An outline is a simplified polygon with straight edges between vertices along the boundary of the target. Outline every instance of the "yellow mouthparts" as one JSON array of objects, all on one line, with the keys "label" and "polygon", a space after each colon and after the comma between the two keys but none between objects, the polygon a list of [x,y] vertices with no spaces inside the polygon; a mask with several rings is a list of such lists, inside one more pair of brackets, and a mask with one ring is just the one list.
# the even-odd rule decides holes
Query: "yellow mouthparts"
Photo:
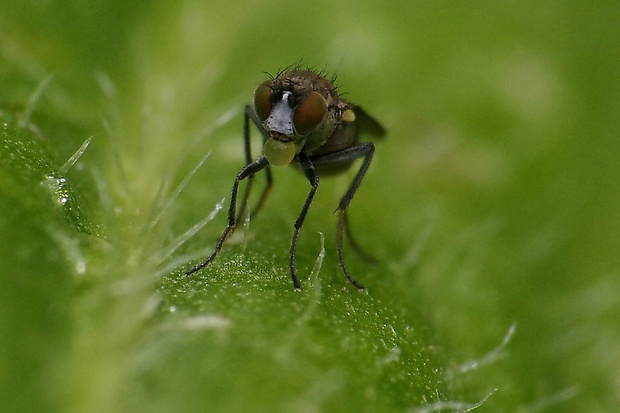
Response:
[{"label": "yellow mouthparts", "polygon": [[289,164],[294,158],[296,151],[296,147],[294,141],[283,142],[270,137],[264,144],[263,149],[263,153],[269,162],[271,164],[275,166],[284,166]]}]

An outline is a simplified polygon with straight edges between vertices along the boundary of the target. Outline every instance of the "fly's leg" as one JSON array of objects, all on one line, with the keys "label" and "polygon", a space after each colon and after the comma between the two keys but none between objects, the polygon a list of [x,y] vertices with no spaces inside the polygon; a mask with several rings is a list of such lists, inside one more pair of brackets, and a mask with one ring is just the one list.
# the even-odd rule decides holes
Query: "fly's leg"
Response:
[{"label": "fly's leg", "polygon": [[339,264],[347,280],[357,288],[361,290],[366,289],[363,285],[357,282],[351,275],[346,266],[343,256],[342,241],[344,232],[347,226],[346,210],[351,201],[371,163],[374,152],[374,145],[370,142],[364,142],[342,150],[312,158],[316,166],[322,165],[326,166],[349,162],[363,157],[363,162],[349,188],[341,200],[337,210],[339,214],[337,229],[336,245]]},{"label": "fly's leg", "polygon": [[[252,110],[250,106],[246,104],[245,110],[243,127],[244,149],[246,165],[250,164],[252,162],[251,145],[249,118],[249,114]],[[245,213],[247,206],[248,201],[251,191],[253,184],[254,179],[254,175],[248,177],[248,181],[246,185],[239,210],[236,217],[236,221],[241,221]]]},{"label": "fly's leg", "polygon": [[270,193],[272,188],[273,182],[270,166],[265,167],[266,179],[266,183],[264,188],[258,201],[254,207],[251,212],[251,216],[254,217],[259,213],[263,206]]},{"label": "fly's leg", "polygon": [[258,172],[270,165],[264,156],[261,157],[245,166],[237,175],[232,188],[231,197],[228,213],[228,225],[220,237],[213,251],[206,259],[189,270],[184,273],[188,276],[202,269],[213,261],[222,248],[223,245],[226,240],[234,230],[237,222],[237,194],[239,185],[241,181],[247,178],[249,179]]},{"label": "fly's leg", "polygon": [[345,216],[345,210],[339,209],[339,216],[337,228],[337,232],[336,247],[338,258],[339,265],[348,281],[358,289],[361,290],[365,290],[365,287],[354,279],[348,270],[345,264],[343,256],[342,243],[342,237],[346,219]]},{"label": "fly's leg", "polygon": [[304,174],[310,183],[311,187],[304,204],[296,221],[295,220],[293,235],[291,243],[289,258],[289,267],[292,280],[295,289],[301,289],[301,284],[297,276],[295,264],[296,249],[299,231],[302,226],[306,216],[319,184],[319,179],[312,161],[306,156],[300,152],[299,159]]},{"label": "fly's leg", "polygon": [[377,259],[362,248],[355,239],[352,233],[349,218],[347,213],[345,211],[344,218],[344,231],[347,238],[349,242],[349,244],[358,255],[363,259],[372,264],[377,264]]},{"label": "fly's leg", "polygon": [[[250,164],[252,161],[251,147],[250,130],[250,119],[261,134],[263,143],[268,137],[260,121],[257,117],[252,106],[246,105],[245,109],[243,130],[244,138],[244,148],[246,164]],[[269,166],[265,167],[266,179],[266,184],[256,205],[252,210],[250,215],[253,217],[261,210],[272,188],[273,182],[271,171]],[[248,176],[248,180],[236,219],[238,222],[242,220],[244,215],[245,215],[249,198],[253,184],[254,176]]]}]

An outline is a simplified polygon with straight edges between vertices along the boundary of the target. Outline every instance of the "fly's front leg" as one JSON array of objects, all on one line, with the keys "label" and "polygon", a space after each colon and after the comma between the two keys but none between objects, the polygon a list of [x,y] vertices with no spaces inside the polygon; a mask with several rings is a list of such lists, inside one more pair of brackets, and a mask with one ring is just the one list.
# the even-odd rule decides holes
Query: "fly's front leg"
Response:
[{"label": "fly's front leg", "polygon": [[[268,137],[260,121],[257,117],[251,105],[246,105],[245,109],[243,130],[244,136],[244,148],[246,164],[250,164],[252,162],[250,125],[250,119],[261,134],[263,144]],[[271,190],[273,182],[271,171],[269,166],[265,167],[266,179],[266,185],[263,190],[257,204],[251,212],[251,216],[255,216],[261,209]],[[248,182],[246,186],[239,211],[236,218],[238,222],[242,219],[246,211],[249,198],[253,184],[254,177],[253,175],[248,178]]]},{"label": "fly's front leg", "polygon": [[363,285],[359,283],[352,277],[345,264],[343,256],[342,245],[343,234],[347,226],[346,210],[351,201],[371,163],[374,152],[374,144],[370,142],[364,142],[337,152],[319,156],[313,160],[316,166],[322,165],[326,166],[349,162],[363,157],[363,162],[354,179],[349,188],[341,200],[337,210],[339,214],[338,220],[336,245],[339,264],[347,280],[357,288],[361,290],[366,289]]},{"label": "fly's front leg", "polygon": [[300,152],[299,158],[300,164],[304,174],[310,183],[311,187],[301,211],[294,225],[294,229],[291,244],[289,258],[289,265],[292,281],[295,289],[301,289],[301,284],[297,276],[295,263],[296,249],[299,231],[302,226],[306,216],[319,184],[319,179],[314,166],[309,158]]},{"label": "fly's front leg", "polygon": [[261,157],[245,166],[237,175],[232,188],[231,197],[228,213],[228,225],[220,237],[212,253],[203,261],[185,273],[186,277],[202,269],[214,260],[217,255],[220,251],[223,245],[226,240],[234,230],[237,222],[237,194],[239,185],[241,181],[247,178],[251,178],[255,174],[269,165],[267,160],[263,155]]}]

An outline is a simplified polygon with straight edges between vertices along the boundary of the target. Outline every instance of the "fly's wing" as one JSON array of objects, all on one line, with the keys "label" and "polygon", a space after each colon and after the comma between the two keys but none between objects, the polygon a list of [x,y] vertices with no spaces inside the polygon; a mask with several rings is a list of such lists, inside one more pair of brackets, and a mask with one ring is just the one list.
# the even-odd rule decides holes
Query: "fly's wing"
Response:
[{"label": "fly's wing", "polygon": [[363,135],[368,135],[373,138],[382,138],[386,133],[384,128],[378,121],[368,114],[359,106],[354,106],[353,108],[355,115],[355,122],[357,126],[359,133]]}]

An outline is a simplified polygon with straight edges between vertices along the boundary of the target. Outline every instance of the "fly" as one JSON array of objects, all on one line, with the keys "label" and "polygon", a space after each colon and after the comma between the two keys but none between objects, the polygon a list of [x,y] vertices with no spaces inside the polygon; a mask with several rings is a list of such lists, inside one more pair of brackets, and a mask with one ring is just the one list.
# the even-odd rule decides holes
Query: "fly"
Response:
[{"label": "fly", "polygon": [[[346,171],[354,161],[361,158],[362,163],[347,191],[341,199],[337,209],[338,215],[336,247],[339,265],[347,280],[358,289],[364,290],[364,286],[354,279],[345,265],[343,254],[343,234],[346,233],[352,247],[363,257],[370,259],[356,244],[351,235],[346,211],[371,163],[375,149],[373,142],[360,142],[360,134],[364,133],[377,139],[385,134],[384,128],[358,106],[350,103],[340,97],[333,82],[325,78],[322,73],[297,69],[284,71],[258,85],[254,93],[253,104],[245,106],[244,127],[244,143],[246,164],[237,175],[233,185],[228,213],[228,225],[221,235],[212,253],[203,261],[186,272],[187,276],[199,271],[213,261],[245,212],[254,176],[264,169],[266,176],[266,184],[253,212],[255,216],[261,209],[272,187],[273,181],[270,167],[293,164],[299,167],[309,182],[310,188],[302,208],[295,222],[289,254],[289,269],[294,289],[301,289],[295,263],[298,235],[319,185],[319,176],[340,174]],[[251,154],[250,135],[250,120],[262,134],[263,154],[254,161]],[[248,180],[239,210],[237,206],[239,183]]]}]

